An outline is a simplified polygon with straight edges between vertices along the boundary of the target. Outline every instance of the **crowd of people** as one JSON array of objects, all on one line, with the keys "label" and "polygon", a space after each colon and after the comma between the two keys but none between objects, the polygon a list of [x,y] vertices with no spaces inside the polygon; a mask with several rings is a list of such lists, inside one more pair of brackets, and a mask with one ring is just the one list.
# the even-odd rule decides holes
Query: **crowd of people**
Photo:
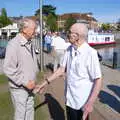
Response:
[{"label": "crowd of people", "polygon": [[70,44],[71,43],[61,37],[59,32],[52,32],[48,31],[45,36],[44,39],[44,41],[43,50],[47,50],[47,53],[51,53],[52,57],[54,57],[54,66],[53,71],[55,72],[58,67],[59,67],[60,63],[60,61],[61,61],[66,50]]},{"label": "crowd of people", "polygon": [[[47,50],[55,57],[54,66],[54,71],[52,75],[44,79],[40,85],[36,85],[36,77],[38,72],[37,59],[32,42],[37,27],[35,21],[25,18],[20,22],[20,33],[8,43],[6,50],[6,54],[4,62],[4,72],[8,78],[9,82],[9,87],[14,108],[15,111],[14,116],[14,120],[34,120],[34,93],[42,93],[45,87],[50,84],[60,76],[66,74],[65,83],[65,101],[67,117],[67,120],[88,120],[89,115],[93,109],[94,103],[98,95],[101,88],[102,79],[100,66],[97,51],[89,46],[86,41],[87,41],[88,30],[86,25],[82,23],[76,23],[71,26],[68,35],[69,44],[62,38],[60,36],[58,32],[53,32],[55,33],[48,32],[44,38],[45,42],[47,45]],[[59,68],[58,66],[59,63]]]}]

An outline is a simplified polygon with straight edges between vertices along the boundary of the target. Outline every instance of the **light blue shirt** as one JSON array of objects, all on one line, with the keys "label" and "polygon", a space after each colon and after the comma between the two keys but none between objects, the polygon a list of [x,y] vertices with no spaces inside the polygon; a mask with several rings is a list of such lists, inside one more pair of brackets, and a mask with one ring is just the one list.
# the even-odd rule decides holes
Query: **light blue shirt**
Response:
[{"label": "light blue shirt", "polygon": [[66,105],[69,106],[74,109],[79,109],[83,107],[83,106],[87,101],[91,92],[95,79],[99,78],[101,77],[101,73],[100,66],[96,50],[92,48],[91,48],[85,41],[76,51],[72,45],[67,49],[67,50],[62,61],[61,62],[61,66],[66,67],[67,65],[67,74],[65,86],[65,87]]},{"label": "light blue shirt", "polygon": [[45,39],[45,43],[47,44],[51,44],[52,41],[52,37],[50,35],[46,35],[44,39]]}]

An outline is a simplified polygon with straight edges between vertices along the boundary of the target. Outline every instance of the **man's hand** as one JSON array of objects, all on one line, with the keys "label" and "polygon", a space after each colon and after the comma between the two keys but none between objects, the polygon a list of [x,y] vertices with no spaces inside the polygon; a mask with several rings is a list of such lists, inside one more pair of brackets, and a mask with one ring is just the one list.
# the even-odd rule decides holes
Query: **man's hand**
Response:
[{"label": "man's hand", "polygon": [[35,93],[39,93],[42,94],[43,93],[45,88],[47,84],[46,80],[45,82],[39,85],[36,85],[36,86],[33,92]]},{"label": "man's hand", "polygon": [[31,80],[30,79],[26,85],[24,85],[27,89],[31,90],[35,88],[35,81]]},{"label": "man's hand", "polygon": [[88,103],[87,102],[83,108],[83,115],[82,120],[86,120],[86,119],[90,112],[91,113],[93,110],[93,104],[89,102]]}]

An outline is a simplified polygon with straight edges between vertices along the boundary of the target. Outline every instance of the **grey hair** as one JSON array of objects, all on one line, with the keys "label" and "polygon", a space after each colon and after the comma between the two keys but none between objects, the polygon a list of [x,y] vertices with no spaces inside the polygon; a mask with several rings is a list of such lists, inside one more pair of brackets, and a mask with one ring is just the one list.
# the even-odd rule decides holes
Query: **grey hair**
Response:
[{"label": "grey hair", "polygon": [[36,23],[31,19],[27,18],[23,18],[23,19],[19,21],[18,26],[20,32],[25,28],[31,27],[33,24],[34,23]]}]

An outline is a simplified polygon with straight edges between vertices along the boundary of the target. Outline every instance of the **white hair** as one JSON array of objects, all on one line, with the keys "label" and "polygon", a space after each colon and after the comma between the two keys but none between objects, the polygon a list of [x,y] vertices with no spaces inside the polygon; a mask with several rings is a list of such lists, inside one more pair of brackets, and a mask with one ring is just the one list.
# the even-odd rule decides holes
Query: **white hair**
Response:
[{"label": "white hair", "polygon": [[23,19],[19,21],[18,25],[19,31],[21,31],[25,28],[32,27],[34,25],[32,24],[36,24],[34,23],[36,22],[31,19],[27,18],[23,18]]},{"label": "white hair", "polygon": [[77,33],[82,34],[85,39],[87,40],[88,34],[88,28],[86,24],[82,23],[76,23],[74,24],[70,27],[77,31]]}]

